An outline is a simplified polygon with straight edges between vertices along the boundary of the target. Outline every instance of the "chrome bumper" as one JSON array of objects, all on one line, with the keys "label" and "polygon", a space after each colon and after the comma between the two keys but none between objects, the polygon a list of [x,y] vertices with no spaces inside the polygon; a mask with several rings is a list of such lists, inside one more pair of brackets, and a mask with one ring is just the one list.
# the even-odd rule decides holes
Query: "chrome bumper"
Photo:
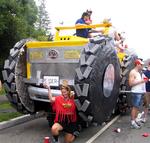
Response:
[{"label": "chrome bumper", "polygon": [[[48,89],[42,88],[31,86],[29,86],[28,89],[29,95],[32,100],[35,100],[45,102],[50,102],[48,98]],[[52,96],[57,96],[61,95],[61,91],[59,90],[51,89]]]}]

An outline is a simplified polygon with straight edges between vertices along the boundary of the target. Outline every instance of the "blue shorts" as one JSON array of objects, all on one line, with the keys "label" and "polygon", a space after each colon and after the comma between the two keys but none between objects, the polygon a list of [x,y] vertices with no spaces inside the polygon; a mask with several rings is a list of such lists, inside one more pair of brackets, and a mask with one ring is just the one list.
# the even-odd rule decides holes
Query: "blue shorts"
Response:
[{"label": "blue shorts", "polygon": [[136,93],[132,93],[132,106],[138,108],[141,106],[142,100],[142,94]]}]

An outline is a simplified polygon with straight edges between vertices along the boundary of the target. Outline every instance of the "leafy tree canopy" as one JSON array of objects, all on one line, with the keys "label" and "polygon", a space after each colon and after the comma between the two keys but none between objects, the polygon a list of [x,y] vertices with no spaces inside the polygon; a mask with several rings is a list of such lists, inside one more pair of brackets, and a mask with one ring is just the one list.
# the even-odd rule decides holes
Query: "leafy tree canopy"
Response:
[{"label": "leafy tree canopy", "polygon": [[24,38],[32,37],[36,37],[34,35],[35,31],[34,24],[36,21],[38,12],[37,7],[34,1],[35,0],[0,0],[0,54],[0,71],[1,73],[2,65],[2,64],[6,58],[9,54],[9,49],[12,48],[15,43],[20,40]]},{"label": "leafy tree canopy", "polygon": [[[37,6],[34,0],[0,0],[0,73],[1,71],[3,66],[4,60],[8,57],[9,53],[9,51],[13,46],[15,43],[22,39],[28,38],[31,37],[40,40],[47,40],[50,28],[50,19],[46,10],[45,4],[45,0],[39,0],[40,4],[37,8]],[[1,73],[0,75],[0,80],[1,78]]]}]

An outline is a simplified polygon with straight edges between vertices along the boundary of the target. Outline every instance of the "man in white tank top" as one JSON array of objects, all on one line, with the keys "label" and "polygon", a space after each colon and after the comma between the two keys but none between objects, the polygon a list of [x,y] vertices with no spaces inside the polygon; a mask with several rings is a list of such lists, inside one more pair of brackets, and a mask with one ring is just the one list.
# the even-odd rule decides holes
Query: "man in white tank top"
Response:
[{"label": "man in white tank top", "polygon": [[145,84],[148,80],[144,78],[143,80],[141,73],[140,75],[141,70],[142,72],[143,64],[144,64],[140,59],[136,59],[135,61],[135,65],[134,69],[131,70],[129,74],[129,86],[131,86],[132,96],[132,102],[131,117],[131,127],[137,129],[141,128],[140,127],[140,126],[136,121],[137,116],[139,109],[139,108],[141,104],[141,100],[142,96],[145,92]]}]

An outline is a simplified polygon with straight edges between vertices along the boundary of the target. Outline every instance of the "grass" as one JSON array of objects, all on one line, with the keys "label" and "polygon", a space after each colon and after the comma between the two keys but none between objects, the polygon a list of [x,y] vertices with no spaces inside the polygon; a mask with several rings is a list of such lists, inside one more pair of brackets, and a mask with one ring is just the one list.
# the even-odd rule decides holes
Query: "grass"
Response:
[{"label": "grass", "polygon": [[4,88],[1,88],[0,91],[0,96],[5,94],[5,92]]},{"label": "grass", "polygon": [[[11,119],[15,118],[22,115],[22,114],[14,110],[13,109],[13,108],[9,102],[7,100],[6,102],[0,103],[0,111],[6,110],[5,111],[7,112],[0,112],[0,122],[5,121],[7,121]],[[12,112],[11,110],[12,108]],[[8,113],[7,111],[8,109]]]},{"label": "grass", "polygon": [[[13,108],[10,103],[11,102],[6,101],[1,103],[0,104],[0,122],[7,121],[11,119],[15,118],[22,115],[22,114],[14,110],[13,109]],[[1,96],[5,95],[5,91],[3,87],[0,89],[0,96]],[[8,109],[8,113],[7,111]]]},{"label": "grass", "polygon": [[21,113],[17,112],[13,112],[9,113],[0,113],[0,122],[4,121],[8,121],[9,120],[17,117],[23,115]]},{"label": "grass", "polygon": [[6,101],[7,102],[0,103],[0,110],[5,109],[12,109],[12,107],[10,103]]}]

